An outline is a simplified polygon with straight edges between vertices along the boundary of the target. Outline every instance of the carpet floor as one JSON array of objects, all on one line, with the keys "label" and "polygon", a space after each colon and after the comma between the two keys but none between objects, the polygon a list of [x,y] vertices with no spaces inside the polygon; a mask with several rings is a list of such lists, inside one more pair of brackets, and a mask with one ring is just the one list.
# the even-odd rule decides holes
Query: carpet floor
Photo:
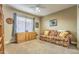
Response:
[{"label": "carpet floor", "polygon": [[78,54],[79,52],[79,50],[76,48],[68,48],[60,46],[50,43],[44,41],[38,40],[32,40],[30,41],[29,41],[21,43],[13,43],[5,45],[5,54]]}]

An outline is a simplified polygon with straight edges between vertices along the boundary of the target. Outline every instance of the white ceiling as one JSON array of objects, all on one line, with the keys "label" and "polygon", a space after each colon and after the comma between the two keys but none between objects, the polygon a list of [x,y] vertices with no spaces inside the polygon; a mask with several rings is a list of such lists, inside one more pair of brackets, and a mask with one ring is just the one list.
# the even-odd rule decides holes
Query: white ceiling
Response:
[{"label": "white ceiling", "polygon": [[27,12],[38,16],[45,16],[52,13],[59,11],[63,9],[64,9],[74,6],[74,4],[42,4],[40,5],[41,9],[40,7],[40,12],[36,12],[33,7],[37,6],[35,5],[37,4],[9,4],[10,7],[17,9],[21,11]]}]

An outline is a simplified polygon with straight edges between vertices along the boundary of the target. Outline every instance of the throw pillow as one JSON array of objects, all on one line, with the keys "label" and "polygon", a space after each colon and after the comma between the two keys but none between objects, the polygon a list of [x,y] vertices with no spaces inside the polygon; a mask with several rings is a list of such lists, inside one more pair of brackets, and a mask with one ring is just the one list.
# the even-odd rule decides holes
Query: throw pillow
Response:
[{"label": "throw pillow", "polygon": [[59,35],[60,37],[65,38],[68,34],[68,32],[61,32]]},{"label": "throw pillow", "polygon": [[44,35],[47,36],[49,33],[49,31],[44,31]]}]

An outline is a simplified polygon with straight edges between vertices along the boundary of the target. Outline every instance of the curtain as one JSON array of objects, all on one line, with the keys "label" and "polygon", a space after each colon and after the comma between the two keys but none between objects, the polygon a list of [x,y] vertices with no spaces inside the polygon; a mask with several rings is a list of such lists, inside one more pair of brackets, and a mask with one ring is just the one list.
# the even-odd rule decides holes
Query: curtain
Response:
[{"label": "curtain", "polygon": [[16,13],[14,13],[13,16],[13,22],[12,33],[12,37],[11,42],[15,42],[15,38],[16,28]]}]

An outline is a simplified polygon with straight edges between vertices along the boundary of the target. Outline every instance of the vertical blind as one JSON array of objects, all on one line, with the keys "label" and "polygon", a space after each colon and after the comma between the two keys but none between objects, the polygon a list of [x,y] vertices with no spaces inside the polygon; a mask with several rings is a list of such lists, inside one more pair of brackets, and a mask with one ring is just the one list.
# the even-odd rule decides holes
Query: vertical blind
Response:
[{"label": "vertical blind", "polygon": [[19,32],[33,32],[33,19],[21,16],[17,15],[16,18],[16,30],[17,34]]}]

